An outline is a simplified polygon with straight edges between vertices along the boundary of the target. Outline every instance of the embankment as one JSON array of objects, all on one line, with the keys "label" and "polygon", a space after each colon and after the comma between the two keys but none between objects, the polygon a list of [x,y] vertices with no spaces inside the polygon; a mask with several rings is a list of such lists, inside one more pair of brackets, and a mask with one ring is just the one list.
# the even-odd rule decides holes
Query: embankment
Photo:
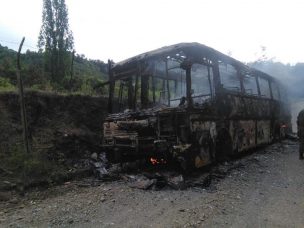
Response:
[{"label": "embankment", "polygon": [[[23,160],[27,157],[31,157],[31,161],[27,163],[25,168],[32,172],[40,167],[47,170],[39,174],[47,174],[49,168],[53,170],[52,165],[48,166],[48,162],[53,162],[57,170],[71,170],[72,168],[79,169],[79,166],[86,166],[85,161],[93,152],[100,150],[101,132],[102,121],[107,113],[107,99],[103,97],[95,97],[76,95],[60,95],[52,93],[38,92],[28,91],[25,95],[26,110],[29,130],[31,149],[31,155],[24,155],[22,140],[22,130],[20,116],[20,110],[18,94],[14,92],[4,92],[0,93],[0,176],[10,180],[10,176],[17,176],[24,164]],[[43,164],[37,164],[42,161]]]}]

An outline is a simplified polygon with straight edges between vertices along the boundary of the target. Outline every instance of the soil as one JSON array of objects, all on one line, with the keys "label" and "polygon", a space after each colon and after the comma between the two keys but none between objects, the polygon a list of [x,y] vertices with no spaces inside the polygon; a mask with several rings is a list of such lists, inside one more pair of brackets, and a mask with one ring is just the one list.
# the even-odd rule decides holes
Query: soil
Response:
[{"label": "soil", "polygon": [[[158,190],[143,190],[131,187],[127,179],[122,179],[109,182],[105,182],[92,179],[83,179],[79,181],[67,182],[63,185],[49,188],[44,190],[33,190],[22,197],[13,192],[4,192],[0,197],[4,201],[0,202],[0,227],[7,227],[303,227],[304,221],[304,161],[298,160],[298,143],[287,140],[261,149],[244,157],[228,163],[217,165],[207,172],[211,176],[210,183],[207,187],[189,187],[183,190],[176,190],[165,188]],[[206,177],[206,171],[194,177],[184,177],[194,182]]]},{"label": "soil", "polygon": [[[80,169],[83,170],[82,174],[89,173],[87,161],[91,154],[100,150],[102,122],[107,112],[107,98],[77,95],[61,95],[54,93],[31,91],[26,91],[25,96],[25,100],[31,151],[30,155],[35,159],[27,168],[35,171],[35,175],[28,181],[28,185],[34,185],[51,182],[61,182],[78,175]],[[24,164],[23,151],[22,130],[20,116],[19,95],[14,92],[0,92],[0,191],[9,187],[10,184],[3,184],[3,181],[13,182],[12,186],[15,186],[21,179],[22,168],[19,168]]]}]

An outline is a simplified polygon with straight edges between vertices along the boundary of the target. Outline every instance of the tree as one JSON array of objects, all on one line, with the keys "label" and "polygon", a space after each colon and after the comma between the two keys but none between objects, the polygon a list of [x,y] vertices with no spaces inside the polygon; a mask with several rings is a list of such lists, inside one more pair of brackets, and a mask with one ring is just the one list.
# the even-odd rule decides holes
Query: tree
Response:
[{"label": "tree", "polygon": [[38,38],[38,45],[40,52],[44,51],[44,55],[45,59],[44,69],[46,73],[50,74],[52,82],[60,84],[65,76],[69,70],[69,59],[70,57],[69,52],[73,50],[73,34],[69,28],[68,17],[68,11],[64,0],[43,0],[42,24],[39,37]]}]

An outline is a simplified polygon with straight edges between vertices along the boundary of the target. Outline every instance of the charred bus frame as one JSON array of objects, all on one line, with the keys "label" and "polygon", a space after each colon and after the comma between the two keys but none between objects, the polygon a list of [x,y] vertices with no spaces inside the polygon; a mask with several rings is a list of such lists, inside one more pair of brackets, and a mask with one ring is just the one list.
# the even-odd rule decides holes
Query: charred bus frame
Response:
[{"label": "charred bus frame", "polygon": [[290,129],[290,115],[286,99],[285,91],[281,83],[274,78],[260,71],[253,69],[234,59],[202,44],[194,43],[181,43],[142,54],[113,65],[109,60],[109,115],[104,122],[103,139],[103,145],[107,153],[108,158],[113,162],[120,162],[144,157],[169,158],[180,162],[182,167],[201,167],[231,155],[237,154],[264,144],[268,144],[281,137],[285,131]]}]

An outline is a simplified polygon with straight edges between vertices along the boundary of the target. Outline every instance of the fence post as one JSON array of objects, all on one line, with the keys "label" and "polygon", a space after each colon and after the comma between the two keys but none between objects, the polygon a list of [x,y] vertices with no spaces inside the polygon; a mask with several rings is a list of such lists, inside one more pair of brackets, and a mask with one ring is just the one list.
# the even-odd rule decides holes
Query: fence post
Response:
[{"label": "fence post", "polygon": [[18,85],[19,99],[21,115],[21,119],[23,130],[23,138],[25,150],[27,153],[28,154],[30,153],[30,149],[28,135],[28,129],[27,122],[25,105],[24,100],[23,84],[22,79],[20,74],[21,70],[20,63],[20,54],[25,38],[23,37],[22,41],[21,41],[17,55],[17,81]]}]

